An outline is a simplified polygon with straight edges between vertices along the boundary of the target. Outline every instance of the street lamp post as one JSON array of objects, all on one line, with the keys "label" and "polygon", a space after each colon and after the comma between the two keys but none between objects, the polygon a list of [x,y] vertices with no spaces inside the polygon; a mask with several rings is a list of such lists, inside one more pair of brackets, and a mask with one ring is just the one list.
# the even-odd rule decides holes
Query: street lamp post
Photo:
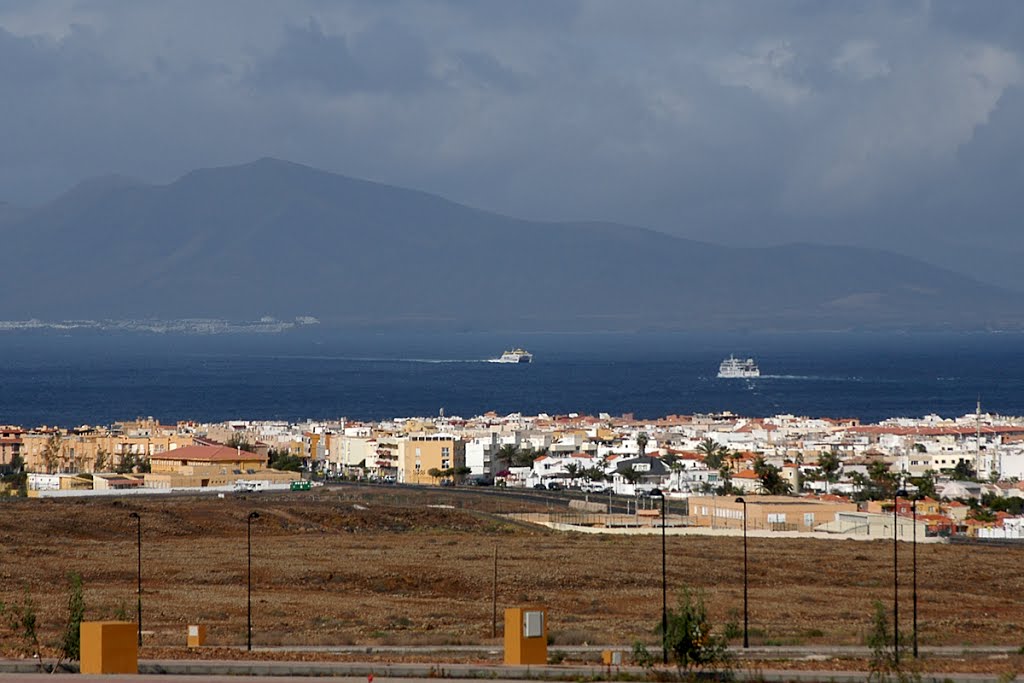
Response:
[{"label": "street lamp post", "polygon": [[893,657],[897,665],[899,664],[899,552],[897,548],[897,534],[899,530],[899,522],[897,521],[896,512],[899,507],[899,489],[897,488],[893,494]]},{"label": "street lamp post", "polygon": [[247,575],[247,650],[252,651],[252,607],[251,600],[252,576],[251,569],[252,565],[251,560],[251,524],[254,519],[258,519],[260,515],[255,511],[251,511],[247,517],[247,562],[248,566]]},{"label": "street lamp post", "polygon": [[747,534],[747,504],[743,497],[737,497],[736,502],[742,504],[743,508],[743,540],[744,560],[743,583],[744,587],[743,594],[744,623],[743,634],[743,648],[749,648],[748,627],[748,557]]},{"label": "street lamp post", "polygon": [[668,664],[667,643],[668,639],[667,600],[666,548],[666,519],[665,494],[659,489],[653,489],[650,493],[651,497],[657,497],[661,499],[661,518],[662,562],[662,644],[663,664]]},{"label": "street lamp post", "polygon": [[898,565],[898,501],[901,494],[906,496],[906,491],[902,490],[897,486],[894,491],[893,506],[893,524],[894,528],[893,541],[894,581],[894,629],[893,640],[894,651],[893,653],[894,661],[898,666],[900,655],[899,614]]},{"label": "street lamp post", "polygon": [[134,511],[129,513],[129,517],[135,519],[137,523],[137,612],[138,646],[142,647],[142,612],[141,589],[141,570],[142,566],[141,557],[141,517],[139,513]]},{"label": "street lamp post", "polygon": [[913,523],[912,563],[913,591],[912,595],[913,609],[913,657],[918,659],[918,608],[916,547],[917,543],[916,534],[916,497],[911,502],[911,507]]}]

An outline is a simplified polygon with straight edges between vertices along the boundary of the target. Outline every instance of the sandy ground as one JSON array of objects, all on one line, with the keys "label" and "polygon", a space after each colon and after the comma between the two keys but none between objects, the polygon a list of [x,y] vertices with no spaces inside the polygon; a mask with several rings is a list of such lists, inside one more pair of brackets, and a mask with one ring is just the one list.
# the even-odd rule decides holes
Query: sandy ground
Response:
[{"label": "sandy ground", "polygon": [[[246,515],[255,510],[262,516],[252,525],[253,637],[255,645],[393,644],[398,645],[500,644],[501,608],[535,603],[548,607],[551,645],[628,644],[641,640],[656,648],[661,604],[661,540],[659,536],[600,536],[557,532],[505,522],[494,513],[545,509],[540,505],[476,493],[410,491],[399,487],[349,487],[338,490],[224,497],[4,501],[0,506],[0,598],[8,607],[0,619],[0,655],[17,656],[26,652],[22,629],[11,624],[11,605],[32,604],[44,650],[56,644],[67,617],[68,571],[83,575],[88,620],[135,618],[136,536],[131,511],[140,512],[143,526],[143,658],[191,656],[183,647],[187,624],[206,624],[211,645],[243,645],[246,631]],[[875,599],[891,608],[893,583],[891,542],[750,539],[750,642],[771,645],[864,645]],[[919,623],[921,645],[1024,644],[1018,549],[924,544],[918,548]],[[734,538],[670,537],[667,550],[670,605],[684,586],[702,591],[715,623],[742,622],[742,544]],[[910,545],[901,545],[901,628],[910,631],[912,611]],[[498,554],[499,639],[492,638],[494,551]]]}]

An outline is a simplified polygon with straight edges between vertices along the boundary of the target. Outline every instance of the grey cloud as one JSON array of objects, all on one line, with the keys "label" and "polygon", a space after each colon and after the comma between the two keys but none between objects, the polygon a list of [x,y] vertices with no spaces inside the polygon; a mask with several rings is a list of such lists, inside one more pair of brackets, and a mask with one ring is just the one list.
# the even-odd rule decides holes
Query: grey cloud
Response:
[{"label": "grey cloud", "polygon": [[506,67],[493,55],[477,51],[462,50],[453,55],[453,63],[456,67],[455,79],[460,81],[466,79],[471,83],[484,88],[493,88],[506,91],[516,91],[524,86],[522,77]]},{"label": "grey cloud", "polygon": [[430,57],[421,39],[396,21],[382,20],[351,36],[326,33],[316,20],[311,18],[305,26],[289,26],[284,29],[285,39],[272,55],[258,63],[252,70],[252,81],[267,86],[312,85],[332,93],[417,90],[430,82]]},{"label": "grey cloud", "polygon": [[281,85],[298,84],[313,85],[332,92],[342,92],[362,88],[367,81],[366,75],[352,56],[346,38],[340,35],[326,36],[317,22],[311,18],[305,27],[290,26],[285,28],[283,42],[272,55],[253,69],[253,80],[262,85]]},{"label": "grey cloud", "polygon": [[1019,30],[1024,12],[1016,2],[972,4],[968,16],[957,2],[757,3],[722,0],[515,2],[377,0],[269,2],[90,2],[0,4],[0,126],[20,132],[0,157],[0,199],[22,204],[45,199],[86,176],[114,172],[163,182],[196,167],[278,156],[356,176],[420,188],[503,213],[554,219],[598,218],[647,225],[685,236],[757,244],[794,240],[911,245],[922,238],[949,240],[973,212],[1002,227],[1017,210],[1024,75],[1024,39]]}]

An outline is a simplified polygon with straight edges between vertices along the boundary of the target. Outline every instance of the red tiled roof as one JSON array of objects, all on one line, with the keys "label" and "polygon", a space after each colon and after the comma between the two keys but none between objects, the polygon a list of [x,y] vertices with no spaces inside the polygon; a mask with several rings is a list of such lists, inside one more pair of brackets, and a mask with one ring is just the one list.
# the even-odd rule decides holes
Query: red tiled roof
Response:
[{"label": "red tiled roof", "polygon": [[151,460],[184,460],[218,462],[228,462],[241,460],[265,460],[262,456],[226,446],[213,447],[209,446],[188,446],[149,456]]}]

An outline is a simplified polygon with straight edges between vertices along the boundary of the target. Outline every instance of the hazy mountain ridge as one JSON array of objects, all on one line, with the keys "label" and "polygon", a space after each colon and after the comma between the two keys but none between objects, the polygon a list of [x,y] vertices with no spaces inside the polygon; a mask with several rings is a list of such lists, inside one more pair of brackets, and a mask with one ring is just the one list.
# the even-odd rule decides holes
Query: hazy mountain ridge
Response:
[{"label": "hazy mountain ridge", "polygon": [[429,194],[341,176],[282,161],[264,159],[242,166],[196,170],[165,186],[147,185],[121,178],[83,183],[61,198],[3,224],[8,247],[0,255],[0,319],[242,317],[314,315],[328,325],[428,325],[461,329],[673,329],[1018,328],[1024,320],[1013,293],[906,257],[876,250],[801,244],[770,248],[737,248],[684,240],[650,230],[598,222],[552,223],[519,220],[463,206]]}]

